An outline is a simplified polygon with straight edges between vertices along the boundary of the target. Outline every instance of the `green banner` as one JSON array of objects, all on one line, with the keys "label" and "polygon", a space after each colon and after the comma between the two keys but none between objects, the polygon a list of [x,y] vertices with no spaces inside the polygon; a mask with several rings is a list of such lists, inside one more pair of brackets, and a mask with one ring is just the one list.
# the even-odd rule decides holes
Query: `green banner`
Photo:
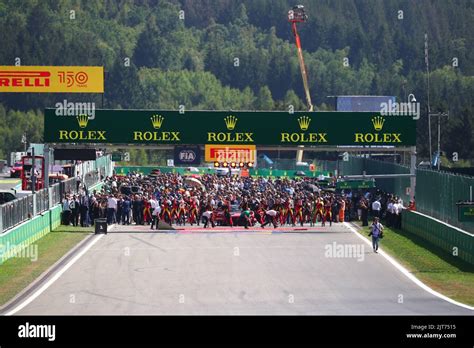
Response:
[{"label": "green banner", "polygon": [[[146,175],[150,174],[153,169],[159,169],[161,173],[177,173],[183,175],[188,175],[197,174],[194,172],[189,172],[186,167],[145,166],[116,166],[114,169],[117,175],[126,175],[130,172],[140,173]],[[250,176],[273,177],[284,177],[293,178],[298,177],[295,170],[286,170],[264,169],[253,168],[249,170]],[[303,171],[307,177],[317,177],[320,175],[329,176],[329,171]],[[216,172],[216,168],[201,167],[197,167],[199,170],[199,174],[212,174]]]},{"label": "green banner", "polygon": [[373,180],[350,180],[348,181],[338,181],[336,184],[336,188],[339,189],[362,189],[375,188],[375,181]]},{"label": "green banner", "polygon": [[458,221],[463,222],[474,222],[474,205],[472,204],[470,205],[458,205]]},{"label": "green banner", "polygon": [[70,116],[58,116],[55,109],[45,109],[44,142],[49,143],[94,143],[117,144],[244,144],[290,146],[301,145],[372,145],[413,146],[416,142],[416,121],[406,116],[382,116],[376,113],[338,112],[296,112],[292,114],[283,112],[188,111],[182,114],[176,111],[118,110],[96,110],[93,116],[82,115],[74,116],[74,110],[70,112]]},{"label": "green banner", "polygon": [[111,160],[115,162],[119,162],[122,161],[122,153],[118,152],[113,152],[111,158]]}]

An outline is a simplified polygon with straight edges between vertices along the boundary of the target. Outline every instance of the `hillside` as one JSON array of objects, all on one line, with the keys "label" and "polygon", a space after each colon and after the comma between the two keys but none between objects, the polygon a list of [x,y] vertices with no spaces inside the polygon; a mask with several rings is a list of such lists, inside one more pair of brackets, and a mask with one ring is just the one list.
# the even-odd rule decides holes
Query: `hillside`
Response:
[{"label": "hillside", "polygon": [[[305,110],[304,96],[292,34],[285,14],[295,3],[285,0],[163,0],[123,1],[34,0],[16,1],[0,0],[0,65],[13,65],[19,58],[22,65],[104,65],[106,73],[106,90],[103,101],[106,108],[176,108],[183,103],[187,109],[240,109],[285,110],[290,103],[298,110]],[[326,96],[350,94],[373,94],[394,95],[403,100],[412,92],[421,103],[423,116],[418,123],[418,150],[421,156],[428,156],[426,70],[424,52],[424,34],[428,32],[431,73],[430,102],[432,111],[450,110],[450,119],[443,122],[442,149],[449,153],[458,152],[461,159],[474,158],[474,2],[466,0],[451,1],[439,0],[302,0],[309,14],[309,21],[300,27],[313,101],[319,110],[330,109],[332,100]],[[1,94],[0,99],[0,158],[5,158],[9,152],[23,148],[19,140],[25,129],[30,142],[42,142],[42,109],[64,99],[72,101],[95,101],[98,107],[102,106],[102,95],[48,94]],[[24,123],[32,118],[33,123],[29,126]]]}]

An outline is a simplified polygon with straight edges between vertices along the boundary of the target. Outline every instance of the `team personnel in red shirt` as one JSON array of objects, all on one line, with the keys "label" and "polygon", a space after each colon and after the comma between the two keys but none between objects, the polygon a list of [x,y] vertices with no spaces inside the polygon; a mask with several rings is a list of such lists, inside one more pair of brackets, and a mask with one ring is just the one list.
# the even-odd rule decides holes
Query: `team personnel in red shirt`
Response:
[{"label": "team personnel in red shirt", "polygon": [[331,227],[332,225],[332,206],[330,201],[328,200],[327,199],[324,203],[324,213],[322,222],[322,226],[325,226],[325,222],[328,221],[329,221]]}]

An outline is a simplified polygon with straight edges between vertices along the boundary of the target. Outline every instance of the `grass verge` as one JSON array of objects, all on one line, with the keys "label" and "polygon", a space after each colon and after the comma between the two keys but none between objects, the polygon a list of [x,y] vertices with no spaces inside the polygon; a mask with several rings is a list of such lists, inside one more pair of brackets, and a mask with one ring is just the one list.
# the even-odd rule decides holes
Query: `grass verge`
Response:
[{"label": "grass verge", "polygon": [[[415,235],[403,230],[392,229],[385,227],[384,232],[384,237],[380,242],[380,247],[386,252],[396,259],[406,268],[424,283],[436,291],[459,302],[474,306],[474,266],[469,264],[453,255],[437,247],[432,245]],[[358,231],[368,239],[369,227],[364,227]],[[361,228],[361,223],[357,223]]]},{"label": "grass verge", "polygon": [[25,288],[56,262],[77,244],[93,231],[93,227],[85,228],[61,225],[55,230],[51,232],[33,244],[33,248],[37,249],[37,259],[35,262],[33,257],[28,258],[24,257],[20,258],[14,257],[6,261],[0,265],[0,306],[4,304]]}]

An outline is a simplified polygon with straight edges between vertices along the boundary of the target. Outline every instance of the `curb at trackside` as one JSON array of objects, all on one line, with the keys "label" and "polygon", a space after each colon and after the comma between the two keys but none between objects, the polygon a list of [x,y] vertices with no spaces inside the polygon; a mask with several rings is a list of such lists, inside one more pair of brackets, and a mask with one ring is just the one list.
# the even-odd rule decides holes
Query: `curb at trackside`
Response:
[{"label": "curb at trackside", "polygon": [[[385,252],[379,247],[378,254],[382,256],[409,279],[424,290],[437,297],[457,306],[474,311],[474,307],[457,301],[450,298],[434,290],[425,284],[404,267],[397,261]],[[350,223],[344,222],[343,224],[350,230],[359,238],[361,239],[372,248],[371,242],[366,238]]]}]

